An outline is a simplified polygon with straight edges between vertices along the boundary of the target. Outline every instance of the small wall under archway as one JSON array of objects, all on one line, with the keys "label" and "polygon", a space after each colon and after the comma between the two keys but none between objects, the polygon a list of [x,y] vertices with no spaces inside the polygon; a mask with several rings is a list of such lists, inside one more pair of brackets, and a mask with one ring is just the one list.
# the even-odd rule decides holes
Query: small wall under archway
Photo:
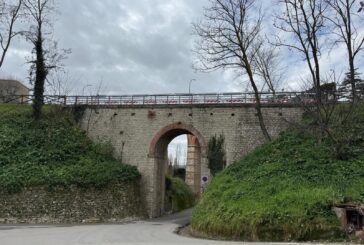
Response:
[{"label": "small wall under archway", "polygon": [[201,177],[202,174],[207,175],[206,170],[207,161],[206,157],[207,147],[206,142],[202,135],[191,125],[186,124],[179,122],[167,126],[158,131],[158,132],[154,137],[150,145],[148,157],[149,157],[155,169],[155,174],[153,177],[154,187],[154,193],[148,193],[152,195],[153,202],[152,213],[152,217],[157,217],[163,215],[164,211],[165,183],[165,178],[166,168],[168,164],[168,151],[167,149],[170,142],[175,138],[181,135],[186,134],[190,136],[190,140],[187,164],[186,182],[196,194],[200,191]]}]

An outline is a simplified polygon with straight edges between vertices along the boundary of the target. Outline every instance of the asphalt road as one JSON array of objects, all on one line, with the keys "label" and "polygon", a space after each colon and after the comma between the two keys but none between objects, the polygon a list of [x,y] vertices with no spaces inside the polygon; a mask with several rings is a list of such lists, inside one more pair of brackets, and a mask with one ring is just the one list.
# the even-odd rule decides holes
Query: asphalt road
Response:
[{"label": "asphalt road", "polygon": [[[149,244],[159,244],[157,245],[172,244],[200,245],[207,244],[211,245],[240,244],[249,244],[247,243],[226,242],[202,240],[180,236],[174,233],[177,228],[187,223],[190,217],[190,211],[186,211],[178,214],[153,220],[145,221],[140,221],[131,223],[115,225],[91,225],[59,226],[35,226],[27,225],[5,226],[0,226],[0,245],[92,245],[113,245],[130,244],[134,245]],[[249,243],[250,244],[258,245],[262,243]]]}]

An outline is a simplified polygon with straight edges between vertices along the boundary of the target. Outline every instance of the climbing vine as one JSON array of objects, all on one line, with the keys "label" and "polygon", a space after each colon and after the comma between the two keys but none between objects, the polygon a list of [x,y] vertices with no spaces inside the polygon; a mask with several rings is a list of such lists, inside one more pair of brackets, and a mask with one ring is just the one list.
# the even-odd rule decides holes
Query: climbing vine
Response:
[{"label": "climbing vine", "polygon": [[212,175],[214,176],[225,168],[226,164],[225,155],[224,145],[225,139],[223,135],[218,136],[218,138],[215,134],[209,141],[208,146],[208,156],[207,154],[208,160],[208,164]]}]

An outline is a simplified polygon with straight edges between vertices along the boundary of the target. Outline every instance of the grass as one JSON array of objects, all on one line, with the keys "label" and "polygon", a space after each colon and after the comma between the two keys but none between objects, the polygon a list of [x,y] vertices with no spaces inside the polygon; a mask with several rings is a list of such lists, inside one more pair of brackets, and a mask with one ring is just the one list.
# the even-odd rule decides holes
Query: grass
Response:
[{"label": "grass", "polygon": [[[308,241],[312,240],[339,241],[347,239],[346,235],[341,229],[339,221],[332,209],[334,205],[342,203],[364,203],[364,138],[357,139],[355,143],[356,155],[346,160],[338,160],[335,156],[334,149],[330,142],[317,143],[316,138],[306,132],[290,129],[273,142],[260,147],[237,163],[233,164],[213,179],[193,213],[192,222],[192,229],[205,234],[209,236],[241,240],[258,241]],[[364,117],[361,113],[361,128],[364,133]]]},{"label": "grass", "polygon": [[0,105],[0,189],[9,192],[19,192],[23,187],[38,186],[45,186],[49,187],[60,186],[96,187],[101,188],[111,183],[120,183],[137,179],[140,175],[136,168],[121,163],[112,157],[112,147],[107,144],[93,144],[76,124],[71,113],[56,107],[45,107],[43,119],[36,123],[31,117],[31,107],[22,105]]},{"label": "grass", "polygon": [[179,212],[189,208],[192,208],[195,204],[196,200],[196,196],[185,182],[179,178],[175,177],[166,176],[166,182],[170,187],[170,194],[172,198],[172,212]]}]

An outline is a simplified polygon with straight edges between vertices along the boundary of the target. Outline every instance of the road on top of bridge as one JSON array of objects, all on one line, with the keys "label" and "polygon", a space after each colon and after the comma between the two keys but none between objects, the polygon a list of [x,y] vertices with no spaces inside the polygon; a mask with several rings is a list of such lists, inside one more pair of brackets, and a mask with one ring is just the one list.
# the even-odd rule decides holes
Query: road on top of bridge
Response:
[{"label": "road on top of bridge", "polygon": [[[211,245],[246,244],[252,244],[257,245],[265,243],[250,243],[204,240],[180,236],[174,232],[179,227],[185,225],[189,222],[191,211],[189,210],[181,213],[153,220],[141,221],[123,224],[107,225],[66,225],[62,226],[58,225],[41,226],[27,225],[4,225],[0,226],[0,245],[82,245],[86,244],[99,245],[122,245],[126,244],[135,245],[149,244],[162,245],[172,244],[201,245],[207,244]],[[275,243],[276,245],[285,243]]]}]

